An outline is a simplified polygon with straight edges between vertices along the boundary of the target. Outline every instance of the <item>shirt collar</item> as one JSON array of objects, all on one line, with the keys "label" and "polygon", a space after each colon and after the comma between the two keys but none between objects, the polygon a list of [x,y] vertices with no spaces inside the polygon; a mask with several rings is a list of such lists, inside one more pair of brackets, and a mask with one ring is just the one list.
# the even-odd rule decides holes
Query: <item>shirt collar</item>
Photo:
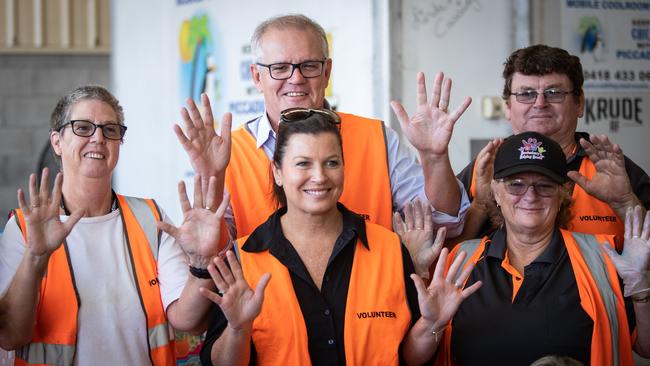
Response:
[{"label": "shirt collar", "polygon": [[[262,225],[258,226],[248,238],[242,247],[242,250],[253,253],[265,251],[289,243],[282,232],[280,221],[280,217],[286,213],[286,207],[281,207],[272,214]],[[367,238],[365,221],[362,217],[349,210],[342,203],[337,203],[337,209],[342,213],[343,227],[340,238],[350,237],[359,239],[364,246],[369,249],[369,246]],[[352,240],[342,240],[345,242]]]},{"label": "shirt collar", "polygon": [[587,141],[590,141],[589,134],[584,132],[577,132],[575,133],[576,151],[574,155],[575,157],[580,156],[586,156],[586,152],[579,142],[581,138],[583,138]]},{"label": "shirt collar", "polygon": [[[549,245],[532,263],[554,263],[559,260],[565,248],[563,240],[559,230],[555,229]],[[487,247],[486,257],[490,257],[495,258],[501,261],[505,258],[505,252],[507,248],[506,243],[506,228],[500,228],[491,235],[491,240]]]},{"label": "shirt collar", "polygon": [[[263,114],[257,119],[250,123],[248,127],[254,134],[256,137],[256,148],[259,148],[272,138],[274,141],[276,137],[276,133],[273,129],[267,113],[266,108]],[[324,109],[332,109],[330,104],[325,98],[324,103]]]},{"label": "shirt collar", "polygon": [[272,138],[275,139],[275,132],[272,127],[266,111],[256,120],[249,124],[249,128],[256,138],[256,148],[259,148]]}]

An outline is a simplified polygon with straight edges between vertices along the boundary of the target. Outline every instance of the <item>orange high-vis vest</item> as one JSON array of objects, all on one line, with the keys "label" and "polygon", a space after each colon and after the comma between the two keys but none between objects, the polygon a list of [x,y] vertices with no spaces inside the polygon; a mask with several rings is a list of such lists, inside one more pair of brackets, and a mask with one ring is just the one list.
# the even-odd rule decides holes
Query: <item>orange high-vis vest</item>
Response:
[{"label": "orange high-vis vest", "polygon": [[[69,254],[66,241],[50,257],[46,273],[42,280],[37,311],[36,321],[30,343],[16,351],[16,365],[73,365],[76,351],[78,312],[80,301],[75,284],[73,268],[68,258]],[[159,232],[155,224],[160,220],[160,214],[154,200],[117,195],[118,202],[125,231],[126,243],[140,300],[147,323],[147,340],[151,365],[175,365],[174,342],[170,337],[169,328],[157,281],[151,286],[151,281],[157,278],[157,261],[159,241]],[[16,208],[14,214],[27,244],[26,227],[22,211]]]},{"label": "orange high-vis vest", "polygon": [[[615,241],[617,250],[621,251],[623,247],[624,235],[624,222],[608,204],[590,195],[586,192],[577,184],[575,184],[572,196],[574,203],[571,210],[573,216],[566,228],[571,231],[593,234],[600,234],[615,235]],[[580,166],[579,172],[590,180],[596,173],[596,169],[592,161],[584,156]]]},{"label": "orange high-vis vest", "polygon": [[[362,215],[368,220],[392,230],[392,197],[388,167],[384,127],[381,121],[368,119],[349,114],[338,113],[342,120],[341,128],[344,162],[344,188],[340,201],[352,211]],[[265,221],[276,209],[273,200],[271,162],[262,148],[257,148],[255,139],[244,125],[232,133],[232,152],[230,162],[226,172],[226,186],[231,198],[230,202],[233,212],[238,237],[250,235],[254,229]]]},{"label": "orange high-vis vest", "polygon": [[[590,195],[575,183],[572,195],[573,204],[571,209],[572,217],[567,225],[566,229],[574,232],[579,232],[596,235],[598,234],[611,235],[615,236],[616,249],[620,252],[623,246],[624,226],[624,222],[620,219],[612,208],[606,203]],[[583,157],[580,167],[579,172],[590,180],[596,173],[596,169],[592,161],[586,157]],[[476,168],[477,160],[475,160],[469,192],[470,197],[476,197]]]},{"label": "orange high-vis vest", "polygon": [[[562,235],[575,276],[581,302],[581,306],[594,323],[591,342],[591,365],[631,366],[634,364],[632,352],[632,337],[629,329],[625,307],[616,269],[609,257],[605,253],[601,246],[613,242],[614,237],[610,235],[594,235],[560,230]],[[477,263],[481,257],[489,240],[487,236],[482,239],[469,240],[459,244],[451,251],[446,264],[447,271],[456,255],[463,251],[467,253],[462,269],[470,263]],[[436,365],[455,365],[451,356],[451,339],[452,329],[451,324],[444,333],[436,360]]]},{"label": "orange high-vis vest", "polygon": [[[366,222],[368,248],[357,239],[346,305],[344,337],[346,365],[397,365],[399,361],[399,346],[410,328],[411,314],[407,304],[401,245],[397,235],[377,225]],[[240,258],[245,279],[251,286],[255,286],[264,273],[271,272],[271,279],[266,288],[261,312],[253,322],[252,338],[257,354],[257,360],[260,365],[311,365],[308,347],[307,331],[299,303],[294,292],[290,275],[286,267],[267,251],[251,253],[240,249],[247,237],[238,240]]]}]

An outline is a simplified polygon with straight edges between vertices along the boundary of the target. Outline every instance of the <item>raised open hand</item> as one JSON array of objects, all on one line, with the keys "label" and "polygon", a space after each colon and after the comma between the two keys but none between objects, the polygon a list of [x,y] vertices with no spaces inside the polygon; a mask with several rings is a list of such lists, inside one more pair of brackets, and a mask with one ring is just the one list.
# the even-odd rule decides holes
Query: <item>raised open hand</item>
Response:
[{"label": "raised open hand", "polygon": [[410,117],[401,104],[396,101],[391,102],[391,106],[399,121],[403,132],[409,141],[419,152],[438,156],[447,154],[448,146],[453,130],[454,125],[458,119],[465,111],[471,103],[471,98],[467,97],[463,103],[453,112],[448,112],[452,82],[450,78],[443,81],[445,75],[441,72],[436,74],[431,101],[427,101],[426,83],[424,73],[419,72],[417,76],[417,105],[415,114]]},{"label": "raised open hand", "polygon": [[487,205],[490,198],[491,184],[494,173],[494,160],[496,155],[496,151],[503,142],[503,139],[498,138],[489,142],[479,153],[476,158],[475,172],[473,196],[473,199],[483,206]]},{"label": "raised open hand", "polygon": [[633,192],[625,166],[625,162],[623,153],[619,145],[611,143],[605,135],[597,136],[593,134],[590,138],[591,142],[584,139],[579,140],[581,145],[596,168],[596,172],[589,180],[583,175],[576,171],[569,171],[567,175],[588,193],[602,201],[607,203],[622,217],[625,213],[626,208],[640,203]]},{"label": "raised open hand", "polygon": [[178,124],[174,124],[174,131],[179,141],[188,155],[193,168],[196,173],[206,178],[211,176],[220,177],[225,171],[230,159],[231,143],[231,133],[232,115],[229,113],[225,113],[221,122],[221,135],[216,135],[214,128],[214,120],[209,99],[204,92],[201,96],[203,113],[201,113],[194,102],[191,98],[187,98],[187,108],[181,109],[181,115],[184,123],[185,133]]},{"label": "raised open hand", "polygon": [[466,254],[465,252],[459,253],[454,260],[451,265],[446,276],[444,274],[444,269],[447,261],[448,253],[448,248],[443,248],[435,268],[431,283],[427,287],[419,276],[415,274],[411,275],[418,293],[418,301],[422,318],[423,318],[432,325],[432,331],[438,331],[444,328],[453,317],[461,303],[465,299],[481,287],[482,282],[478,281],[470,286],[463,289],[465,283],[471,272],[474,267],[473,263],[471,263],[457,275],[459,271]]},{"label": "raised open hand", "polygon": [[215,212],[213,212],[218,196],[216,178],[210,177],[206,192],[203,192],[200,175],[196,175],[194,182],[194,194],[193,207],[189,202],[184,181],[179,182],[178,189],[180,202],[183,214],[183,223],[178,227],[166,222],[159,222],[158,227],[175,238],[189,258],[191,265],[200,268],[206,268],[212,258],[219,253],[219,242],[221,222],[230,199],[226,193]]},{"label": "raised open hand", "polygon": [[626,214],[625,221],[624,245],[622,254],[618,254],[610,245],[604,245],[603,247],[615,266],[619,275],[623,281],[624,285],[624,296],[629,296],[650,290],[650,216],[642,206],[628,207]]},{"label": "raised open hand", "polygon": [[410,202],[404,207],[404,221],[399,212],[395,212],[393,225],[396,232],[408,250],[414,265],[416,273],[421,277],[427,279],[430,277],[429,270],[432,265],[438,256],[442,247],[446,233],[445,227],[439,229],[434,242],[433,237],[433,229],[431,208],[423,204],[417,199],[414,203]]},{"label": "raised open hand", "polygon": [[22,189],[18,189],[17,194],[18,203],[24,217],[26,227],[28,247],[33,255],[49,255],[59,247],[75,225],[84,214],[83,210],[74,211],[65,222],[61,222],[59,214],[62,192],[63,175],[59,172],[55,178],[53,190],[50,195],[48,180],[49,176],[49,168],[43,168],[39,189],[36,174],[30,174],[29,185],[30,205],[26,203],[25,195]]},{"label": "raised open hand", "polygon": [[205,288],[200,289],[201,293],[220,307],[229,324],[229,326],[235,330],[250,329],[253,321],[260,313],[264,297],[264,292],[271,276],[269,273],[262,275],[254,292],[250,287],[244,278],[241,267],[234,253],[229,250],[226,254],[228,266],[221,257],[214,258],[214,263],[209,265],[208,269],[219,291],[222,295],[221,296]]}]

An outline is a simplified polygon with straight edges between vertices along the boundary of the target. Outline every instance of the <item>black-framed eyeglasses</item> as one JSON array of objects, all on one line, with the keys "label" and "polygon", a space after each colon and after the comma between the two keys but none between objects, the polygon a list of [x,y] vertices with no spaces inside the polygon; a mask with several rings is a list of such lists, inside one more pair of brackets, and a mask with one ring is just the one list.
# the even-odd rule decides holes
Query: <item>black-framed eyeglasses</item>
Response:
[{"label": "black-framed eyeglasses", "polygon": [[340,126],[341,122],[340,116],[331,110],[327,109],[315,109],[298,107],[294,107],[285,110],[280,113],[280,123],[285,122],[295,122],[304,120],[314,114],[318,114],[323,116],[330,122],[335,125]]},{"label": "black-framed eyeglasses", "polygon": [[322,75],[324,68],[325,60],[309,60],[297,64],[289,63],[277,63],[269,64],[255,63],[259,66],[268,68],[271,78],[278,80],[285,80],[291,78],[295,70],[298,69],[304,78],[314,78]]},{"label": "black-framed eyeglasses", "polygon": [[101,125],[98,125],[90,121],[84,120],[73,120],[62,125],[59,129],[60,131],[70,125],[73,133],[78,136],[83,137],[89,137],[93,135],[98,127],[100,128],[104,137],[113,140],[120,140],[124,137],[127,127],[123,125],[115,123],[109,123]]},{"label": "black-framed eyeglasses", "polygon": [[[564,101],[567,94],[573,93],[570,91],[564,91],[560,89],[555,88],[551,88],[543,91],[544,98],[547,102],[552,103],[560,103]],[[534,90],[526,90],[518,92],[512,93],[510,94],[515,96],[516,100],[521,103],[528,104],[532,104],[536,102],[537,98],[540,93]]]},{"label": "black-framed eyeglasses", "polygon": [[540,196],[545,197],[549,197],[553,196],[557,193],[559,189],[559,185],[555,183],[551,182],[544,181],[533,183],[529,183],[521,179],[499,179],[498,182],[503,182],[507,193],[514,195],[520,196],[525,194],[532,185],[535,193]]}]

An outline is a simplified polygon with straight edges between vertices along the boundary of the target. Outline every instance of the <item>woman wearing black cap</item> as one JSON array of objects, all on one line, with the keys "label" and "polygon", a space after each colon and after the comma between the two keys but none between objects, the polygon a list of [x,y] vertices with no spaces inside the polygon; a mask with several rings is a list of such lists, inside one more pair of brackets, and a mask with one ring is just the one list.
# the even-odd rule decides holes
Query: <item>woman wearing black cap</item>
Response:
[{"label": "woman wearing black cap", "polygon": [[[646,358],[650,353],[650,217],[639,207],[627,209],[624,252],[621,256],[610,248],[614,237],[576,233],[559,229],[569,218],[570,195],[566,186],[566,161],[561,147],[551,139],[532,131],[510,137],[502,145],[495,156],[491,216],[500,228],[489,236],[464,242],[455,247],[448,256],[447,267],[459,253],[467,252],[465,266],[474,262],[475,267],[465,283],[459,280],[453,282],[460,291],[464,287],[482,283],[479,290],[460,304],[457,311],[446,317],[427,311],[436,292],[431,286],[427,290],[421,283],[417,286],[422,316],[420,329],[430,329],[410,341],[422,352],[411,353],[422,357],[413,362],[425,360],[437,351],[437,365],[526,365],[545,355],[567,356],[592,365],[633,365],[632,348]],[[437,270],[432,281],[444,271]]]}]

